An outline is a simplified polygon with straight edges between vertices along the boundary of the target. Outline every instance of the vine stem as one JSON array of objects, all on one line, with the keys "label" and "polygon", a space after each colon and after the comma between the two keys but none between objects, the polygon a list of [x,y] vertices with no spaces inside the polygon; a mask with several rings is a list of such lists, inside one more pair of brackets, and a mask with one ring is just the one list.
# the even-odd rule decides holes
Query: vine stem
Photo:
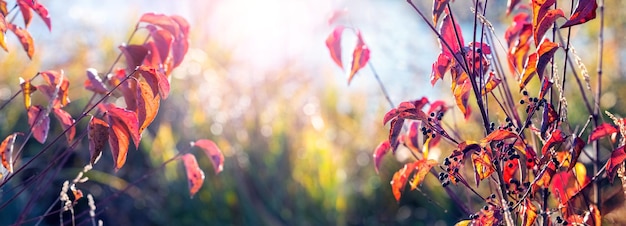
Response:
[{"label": "vine stem", "polygon": [[[604,25],[604,0],[600,0],[598,6],[600,18],[600,28],[598,36],[598,55],[597,78],[597,88],[595,94],[594,121],[595,125],[598,125],[599,118],[601,117],[600,112],[600,96],[602,87],[603,59]],[[600,180],[596,180],[593,186],[593,190],[595,193],[594,198],[594,202],[598,208],[599,212],[601,212],[602,201],[601,196],[600,189]],[[600,149],[599,142],[597,139],[593,144],[593,148],[595,151],[595,159],[593,167],[594,174],[600,171],[599,169],[601,164],[600,159]]]}]

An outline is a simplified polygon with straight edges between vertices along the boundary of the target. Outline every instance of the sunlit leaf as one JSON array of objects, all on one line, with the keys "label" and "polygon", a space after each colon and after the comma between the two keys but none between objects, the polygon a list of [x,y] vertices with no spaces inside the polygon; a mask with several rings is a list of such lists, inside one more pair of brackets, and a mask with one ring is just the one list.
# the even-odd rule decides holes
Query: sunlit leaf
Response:
[{"label": "sunlit leaf", "polygon": [[525,24],[524,23],[519,34],[519,38],[516,44],[509,47],[508,58],[509,58],[508,62],[510,67],[513,74],[521,73],[523,71],[530,48],[530,41],[532,37],[532,26],[529,22]]},{"label": "sunlit leaf", "polygon": [[522,205],[522,218],[523,220],[522,225],[525,226],[532,226],[536,220],[538,211],[537,207],[534,205],[530,199],[525,199]]},{"label": "sunlit leaf", "polygon": [[599,125],[595,128],[594,129],[589,136],[588,140],[588,144],[594,141],[613,134],[619,132],[618,128],[608,123],[601,123],[603,124]]},{"label": "sunlit leaf", "polygon": [[506,183],[510,183],[511,179],[515,178],[515,175],[518,171],[519,167],[519,163],[520,163],[519,159],[511,159],[513,160],[508,160],[504,162],[503,171],[503,178]]},{"label": "sunlit leaf", "polygon": [[563,28],[570,27],[576,25],[584,23],[593,19],[596,18],[596,10],[598,6],[596,0],[579,0],[576,9],[568,21],[560,27]]},{"label": "sunlit leaf", "polygon": [[492,73],[490,73],[488,78],[484,86],[484,89],[482,89],[482,95],[485,95],[489,93],[495,89],[501,82],[501,79],[495,77],[495,75],[492,71]]},{"label": "sunlit leaf", "polygon": [[547,165],[543,174],[538,175],[538,179],[537,180],[536,178],[537,182],[531,185],[531,189],[533,193],[537,191],[538,188],[546,188],[549,186],[554,174],[556,173],[556,166],[553,161],[548,161]]},{"label": "sunlit leaf", "polygon": [[469,97],[471,89],[472,88],[469,79],[467,79],[461,84],[456,86],[453,91],[453,95],[454,95],[457,106],[459,109],[463,114],[466,119],[469,117],[470,113],[469,106],[468,107],[469,101]]},{"label": "sunlit leaf", "polygon": [[31,59],[34,54],[35,50],[33,39],[28,31],[11,23],[7,24],[8,29],[14,33],[17,37],[22,45],[24,50],[26,51],[28,57]]},{"label": "sunlit leaf", "polygon": [[612,183],[615,176],[615,171],[617,166],[624,162],[626,159],[626,152],[624,146],[620,146],[611,153],[611,157],[609,159],[606,164],[607,164],[606,171],[610,182]]},{"label": "sunlit leaf", "polygon": [[179,37],[181,30],[179,24],[175,20],[168,16],[163,14],[149,13],[144,13],[138,22],[142,22],[158,26],[168,31],[175,37]]},{"label": "sunlit leaf", "polygon": [[430,171],[432,167],[438,164],[438,162],[434,160],[428,159],[422,159],[415,162],[411,165],[416,171],[412,179],[409,183],[411,187],[411,190],[415,190],[423,181],[425,177]]},{"label": "sunlit leaf", "polygon": [[48,113],[44,108],[38,105],[33,105],[28,110],[28,122],[32,133],[34,138],[39,142],[43,144],[46,141],[49,130],[49,125],[50,121]]},{"label": "sunlit leaf", "polygon": [[119,170],[125,164],[130,143],[130,136],[124,126],[110,115],[106,116],[109,126],[109,135],[108,139],[112,154],[113,158],[114,166],[115,170]]},{"label": "sunlit leaf", "polygon": [[16,2],[19,7],[21,13],[23,17],[25,27],[27,28],[29,25],[31,21],[33,15],[32,14],[31,8],[29,5],[28,0],[19,0]]},{"label": "sunlit leaf", "polygon": [[151,87],[153,94],[155,95],[159,94],[162,99],[167,99],[170,91],[170,85],[169,81],[165,75],[154,68],[143,65],[137,68],[137,69],[150,87]]},{"label": "sunlit leaf", "polygon": [[379,167],[381,162],[384,155],[389,152],[390,148],[390,145],[388,140],[385,140],[378,145],[374,152],[373,157],[375,166],[375,170],[378,175],[379,172]]},{"label": "sunlit leaf", "polygon": [[483,143],[481,144],[486,144],[491,142],[494,141],[499,141],[512,138],[518,138],[519,136],[514,132],[504,129],[499,129],[493,131],[479,142]]},{"label": "sunlit leaf", "polygon": [[531,3],[532,10],[533,14],[533,20],[532,22],[535,32],[537,27],[539,27],[539,24],[544,18],[550,9],[555,3],[556,5],[556,0],[532,0]]},{"label": "sunlit leaf", "polygon": [[536,71],[536,66],[538,58],[538,54],[536,53],[532,53],[528,58],[525,65],[523,70],[522,75],[519,86],[521,90],[525,88],[526,84],[531,80],[534,75]]},{"label": "sunlit leaf", "polygon": [[572,171],[562,171],[555,174],[552,180],[550,188],[552,193],[557,197],[561,204],[565,204],[587,184],[591,181],[586,174],[586,170],[583,164],[577,162],[576,169],[576,177]]},{"label": "sunlit leaf", "polygon": [[191,146],[195,146],[201,148],[207,156],[211,161],[213,165],[214,171],[217,175],[218,174],[223,170],[224,158],[223,153],[213,141],[205,139],[201,139],[191,143]]},{"label": "sunlit leaf", "polygon": [[[141,137],[139,130],[137,115],[135,112],[115,106],[114,104],[105,104],[104,107],[106,111],[107,115],[107,121],[110,127],[110,135],[114,134],[119,137],[123,135],[132,138],[134,144],[136,148],[138,148]],[[124,145],[128,147],[128,144]]]},{"label": "sunlit leaf", "polygon": [[538,46],[540,41],[543,37],[548,29],[553,26],[555,21],[559,18],[563,18],[565,17],[563,11],[560,9],[552,9],[547,11],[545,15],[539,22],[535,28],[534,37],[535,42],[535,46]]},{"label": "sunlit leaf", "polygon": [[53,102],[53,108],[60,108],[67,105],[70,101],[69,96],[69,82],[68,78],[64,76],[63,71],[60,72],[56,71],[44,71],[40,73],[41,77],[46,81],[49,86],[41,85],[40,84],[39,88],[46,96],[49,100]]},{"label": "sunlit leaf", "polygon": [[509,15],[516,7],[520,1],[521,0],[508,0],[507,3],[507,7],[506,14]]},{"label": "sunlit leaf", "polygon": [[388,140],[391,146],[391,149],[395,152],[399,144],[398,137],[399,136],[402,129],[402,127],[404,123],[404,119],[400,118],[396,118],[391,121],[390,128],[389,137],[388,135]]},{"label": "sunlit leaf", "polygon": [[336,27],[335,28],[331,34],[327,37],[326,41],[326,45],[329,50],[331,57],[336,64],[341,68],[343,69],[343,65],[341,56],[342,52],[341,47],[341,37],[344,30],[343,26],[340,25]]},{"label": "sunlit leaf", "polygon": [[542,80],[546,67],[550,61],[553,57],[555,52],[561,44],[549,41],[548,39],[544,39],[541,43],[539,47],[537,52],[530,55],[524,69],[520,83],[520,90],[524,88],[525,86],[530,80],[536,72],[538,76]]},{"label": "sunlit leaf", "polygon": [[[442,53],[450,59],[455,59],[453,54],[455,54],[460,51],[462,47],[460,44],[464,44],[464,42],[460,26],[458,24],[453,24],[452,20],[450,16],[446,14],[443,18],[443,21],[440,27],[439,31],[443,39],[439,40]],[[448,49],[444,43],[446,43],[451,47],[452,52]]]},{"label": "sunlit leaf", "polygon": [[357,31],[357,43],[355,47],[353,52],[353,56],[351,65],[351,69],[348,80],[349,85],[351,81],[356,73],[366,65],[369,60],[370,56],[370,51],[368,47],[364,42],[360,31]]},{"label": "sunlit leaf", "polygon": [[109,91],[108,90],[106,86],[98,75],[98,73],[96,69],[92,68],[88,68],[86,72],[87,78],[87,80],[85,80],[84,85],[85,89],[101,94],[105,94]]},{"label": "sunlit leaf", "polygon": [[198,164],[194,155],[189,153],[180,156],[183,161],[186,172],[189,189],[190,195],[192,197],[199,191],[202,186],[205,177],[204,173],[200,168]]},{"label": "sunlit leaf", "polygon": [[[148,25],[147,27],[158,51],[158,55],[160,59],[160,63],[165,64],[170,56],[170,51],[172,47],[174,39],[171,33],[165,30],[159,29],[152,25]],[[159,65],[151,65],[154,67]],[[153,54],[155,53],[150,53]]]},{"label": "sunlit leaf", "polygon": [[68,144],[71,143],[75,136],[76,132],[76,127],[71,126],[73,125],[75,121],[70,114],[63,110],[59,108],[53,108],[53,112],[55,116],[60,123],[63,129],[68,131],[65,134]]},{"label": "sunlit leaf", "polygon": [[[30,7],[34,12],[38,14],[40,18],[44,21],[44,22],[50,31],[51,29],[51,22],[49,14],[47,9],[41,4],[36,0],[18,0],[18,4],[20,4],[20,8],[23,14],[24,12],[25,11],[21,9],[23,3]],[[26,20],[26,16],[24,16],[25,22]],[[29,17],[32,17],[32,12],[31,14]],[[28,23],[26,23],[26,28],[28,25]],[[30,22],[30,18],[29,19]]]},{"label": "sunlit leaf", "polygon": [[438,55],[438,59],[433,63],[432,68],[431,76],[430,77],[431,85],[434,85],[439,79],[443,80],[444,75],[450,68],[451,63],[451,59],[444,54],[442,53]]},{"label": "sunlit leaf", "polygon": [[141,45],[121,45],[123,46],[119,46],[119,48],[122,52],[126,60],[128,70],[133,70],[138,66],[140,66],[146,57],[148,55],[149,51],[145,46]]},{"label": "sunlit leaf", "polygon": [[433,16],[432,14],[433,24],[437,25],[438,19],[441,15],[446,7],[450,0],[434,0],[433,5]]},{"label": "sunlit leaf", "polygon": [[21,134],[19,133],[13,133],[5,138],[0,145],[0,156],[2,163],[3,167],[10,173],[13,173],[13,150],[17,135]]},{"label": "sunlit leaf", "polygon": [[30,108],[32,104],[32,100],[31,97],[33,92],[37,90],[37,88],[36,87],[32,85],[30,80],[25,80],[21,77],[19,77],[20,84],[22,92],[24,99],[24,105],[26,109],[29,109]]},{"label": "sunlit leaf", "polygon": [[6,17],[8,14],[7,2],[5,0],[1,0],[0,3],[0,14],[3,16],[1,17]]},{"label": "sunlit leaf", "polygon": [[[104,121],[98,118],[92,117],[89,122],[88,131],[88,136],[90,155],[90,164],[93,165],[99,160],[104,149],[106,143],[109,139],[109,125]],[[110,147],[113,149],[113,146]]]},{"label": "sunlit leaf", "polygon": [[478,186],[480,182],[481,181],[486,178],[490,176],[495,170],[492,163],[490,155],[485,151],[481,151],[479,152],[473,152],[471,155],[472,160],[474,168],[476,186]]},{"label": "sunlit leaf", "polygon": [[155,96],[152,92],[151,88],[147,83],[143,81],[139,81],[137,88],[137,98],[136,96],[137,103],[137,107],[136,111],[138,120],[140,134],[150,125],[157,115],[160,104],[160,96]]},{"label": "sunlit leaf", "polygon": [[565,138],[561,130],[557,129],[553,131],[550,137],[543,146],[542,149],[542,155],[547,155],[550,148],[554,147],[555,145],[562,144],[564,141],[565,143]]}]

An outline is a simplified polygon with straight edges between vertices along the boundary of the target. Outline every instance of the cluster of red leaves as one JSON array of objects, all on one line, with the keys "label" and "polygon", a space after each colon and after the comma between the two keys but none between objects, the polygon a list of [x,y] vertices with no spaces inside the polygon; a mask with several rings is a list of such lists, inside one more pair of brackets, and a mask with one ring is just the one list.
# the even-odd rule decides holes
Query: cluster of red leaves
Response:
[{"label": "cluster of red leaves", "polygon": [[9,30],[14,33],[21,43],[29,58],[33,56],[35,51],[33,39],[29,32],[25,29],[29,26],[33,16],[33,12],[37,14],[45,23],[49,30],[51,30],[51,22],[47,8],[36,0],[17,0],[16,3],[23,17],[24,28],[6,20],[7,16],[12,12],[8,10],[6,0],[0,0],[0,45],[6,52],[8,49],[5,40],[6,31]]},{"label": "cluster of red leaves", "polygon": [[[360,30],[353,28],[347,28],[342,25],[337,25],[333,30],[326,40],[326,45],[330,53],[332,59],[343,71],[344,67],[342,57],[342,46],[341,42],[343,33],[345,29],[353,30],[357,38],[357,43],[353,50],[352,54],[352,58],[350,71],[348,77],[348,84],[350,84],[356,73],[366,65],[369,60],[370,56],[370,50],[364,41]],[[330,25],[336,21],[342,14],[335,13],[329,22]]]}]

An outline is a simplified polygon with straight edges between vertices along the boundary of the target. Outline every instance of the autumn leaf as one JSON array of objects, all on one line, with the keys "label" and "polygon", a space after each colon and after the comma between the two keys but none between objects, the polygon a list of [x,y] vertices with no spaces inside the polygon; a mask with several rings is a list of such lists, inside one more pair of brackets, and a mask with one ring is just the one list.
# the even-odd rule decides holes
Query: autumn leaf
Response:
[{"label": "autumn leaf", "polygon": [[522,208],[522,218],[523,220],[522,225],[525,226],[532,226],[536,220],[538,211],[537,207],[534,205],[530,199],[526,199],[523,201]]},{"label": "autumn leaf", "polygon": [[139,81],[136,91],[137,91],[137,95],[136,99],[137,103],[137,108],[136,110],[139,128],[139,135],[150,125],[157,115],[160,104],[160,96],[155,96],[152,91],[149,85],[144,81]]},{"label": "autumn leaf", "polygon": [[64,76],[63,71],[59,72],[55,71],[44,71],[39,73],[49,86],[43,85],[38,86],[38,90],[39,88],[53,104],[51,105],[55,108],[60,108],[70,103],[69,94],[69,80]]},{"label": "autumn leaf", "polygon": [[388,140],[394,153],[397,148],[399,144],[398,137],[399,136],[402,129],[402,127],[404,123],[404,119],[402,118],[396,118],[391,121],[390,130],[389,137],[388,135]]},{"label": "autumn leaf", "polygon": [[326,45],[329,50],[331,57],[336,64],[342,69],[343,69],[343,65],[341,55],[342,54],[341,47],[341,37],[344,30],[343,26],[340,25],[336,27],[335,28],[331,34],[327,37],[326,41]]},{"label": "autumn leaf", "polygon": [[572,156],[572,160],[570,165],[568,169],[568,171],[572,169],[576,164],[581,153],[583,149],[586,144],[585,143],[582,139],[574,135],[573,137],[571,154]]},{"label": "autumn leaf", "polygon": [[[442,53],[450,59],[455,59],[453,55],[460,51],[462,47],[459,43],[464,43],[462,34],[459,24],[453,24],[450,16],[446,14],[443,18],[443,22],[442,23],[439,31],[442,37],[443,38],[439,40]],[[444,43],[446,43],[450,46],[451,50],[447,48]]]},{"label": "autumn leaf", "polygon": [[556,171],[557,166],[555,165],[553,161],[548,161],[547,165],[545,166],[545,170],[538,175],[537,176],[536,181],[535,183],[531,185],[531,189],[532,193],[536,192],[538,188],[546,188],[549,186],[552,179]]},{"label": "autumn leaf", "polygon": [[515,74],[521,73],[523,71],[528,53],[530,50],[530,40],[532,36],[532,26],[529,22],[523,25],[521,32],[520,30],[519,38],[516,45],[509,47],[508,58],[508,62],[512,73]]},{"label": "autumn leaf", "polygon": [[514,10],[520,1],[521,0],[508,0],[507,3],[507,8],[506,12],[507,16]]},{"label": "autumn leaf", "polygon": [[133,70],[138,66],[142,65],[142,63],[147,56],[149,52],[149,51],[145,46],[141,45],[121,45],[123,46],[119,46],[119,48],[124,56],[126,60],[128,70]]},{"label": "autumn leaf", "polygon": [[571,198],[584,188],[586,184],[590,182],[590,178],[586,175],[586,171],[585,166],[581,163],[579,163],[575,166],[576,176],[575,176],[573,171],[564,171],[556,173],[553,178],[551,184],[550,188],[552,193],[557,197],[561,204],[565,204],[569,202]]},{"label": "autumn leaf", "polygon": [[65,134],[68,144],[71,143],[74,138],[76,133],[76,129],[73,125],[75,121],[70,114],[63,110],[59,108],[53,108],[53,112],[55,116],[60,123],[63,129],[68,131]]},{"label": "autumn leaf", "polygon": [[615,176],[615,168],[626,160],[626,152],[624,146],[620,146],[611,153],[611,156],[607,162],[607,166],[606,169],[609,180],[612,184]]},{"label": "autumn leaf", "polygon": [[97,70],[93,68],[88,68],[86,72],[87,78],[87,80],[85,80],[84,85],[85,89],[101,94],[106,94],[108,91],[108,89],[99,76]]},{"label": "autumn leaf", "polygon": [[3,16],[1,17],[6,17],[8,14],[7,2],[5,0],[1,0],[3,1],[0,1],[0,14]]},{"label": "autumn leaf", "polygon": [[530,80],[535,72],[540,79],[542,79],[546,67],[554,55],[555,51],[560,47],[560,44],[551,42],[547,39],[543,39],[545,40],[541,43],[537,52],[530,55],[522,73],[522,77],[520,81],[520,90],[522,90]]},{"label": "autumn leaf", "polygon": [[542,155],[547,155],[550,148],[554,147],[554,146],[562,143],[565,142],[565,138],[561,130],[557,129],[553,131],[550,137],[543,146],[542,149]]},{"label": "autumn leaf", "polygon": [[535,46],[539,46],[539,42],[543,37],[548,29],[553,26],[555,21],[559,18],[561,18],[565,17],[563,11],[560,9],[551,9],[546,12],[545,16],[541,19],[537,25],[536,25],[534,34]]},{"label": "autumn leaf", "polygon": [[104,121],[98,118],[92,117],[89,122],[88,129],[88,136],[90,155],[90,164],[93,165],[100,159],[103,149],[104,151],[105,144],[109,138],[109,125]]},{"label": "autumn leaf", "polygon": [[493,141],[501,141],[506,139],[515,138],[519,138],[519,136],[515,133],[511,131],[504,129],[499,129],[493,131],[480,141],[481,142],[483,146]]},{"label": "autumn leaf", "polygon": [[542,21],[550,9],[555,3],[556,5],[556,0],[532,0],[531,3],[532,10],[533,14],[533,19],[532,24],[533,22],[533,27],[535,28],[539,27],[539,23]]},{"label": "autumn leaf", "polygon": [[552,87],[553,83],[547,76],[543,78],[539,95],[538,99],[544,99],[545,95],[546,94],[547,94],[549,89]]},{"label": "autumn leaf", "polygon": [[19,77],[20,84],[22,92],[24,99],[24,105],[26,109],[29,109],[30,108],[32,104],[32,100],[31,97],[33,92],[37,90],[37,88],[36,87],[32,85],[30,80],[25,80],[21,77]]},{"label": "autumn leaf", "polygon": [[[41,4],[36,0],[18,0],[18,4],[20,5],[20,9],[22,12],[24,16],[24,20],[26,21],[26,16],[24,15],[24,11],[28,9],[23,9],[22,8],[22,4],[24,4],[38,14],[39,16],[44,22],[50,31],[51,31],[51,22],[49,14],[47,9]],[[29,22],[32,17],[32,12],[28,10],[30,15],[29,16],[28,20]],[[28,24],[29,23],[25,23],[27,28]]]},{"label": "autumn leaf", "polygon": [[432,68],[431,76],[430,77],[431,85],[434,85],[439,79],[443,80],[443,78],[446,72],[450,69],[451,63],[451,59],[444,54],[443,53],[439,54],[438,59],[433,63]]},{"label": "autumn leaf", "polygon": [[357,43],[355,49],[354,47],[353,55],[351,70],[348,80],[349,85],[351,81],[356,73],[366,65],[369,60],[370,56],[370,51],[368,47],[364,42],[360,31],[357,31]]},{"label": "autumn leaf", "polygon": [[48,112],[42,107],[38,105],[34,105],[36,106],[31,106],[28,110],[28,122],[32,133],[34,138],[39,142],[43,144],[46,141],[49,130],[49,121],[50,123]]},{"label": "autumn leaf", "polygon": [[588,144],[594,141],[613,134],[619,132],[619,130],[614,126],[608,123],[601,123],[603,124],[599,125],[595,128],[594,129],[589,136],[588,140]]},{"label": "autumn leaf", "polygon": [[491,72],[482,90],[482,95],[485,95],[491,92],[501,83],[501,79],[497,78],[493,72]]},{"label": "autumn leaf", "polygon": [[[115,134],[118,138],[123,135],[127,137],[132,138],[134,144],[136,148],[138,148],[141,137],[139,130],[137,115],[135,112],[115,106],[114,104],[105,104],[104,108],[107,114],[107,121],[110,127],[110,133],[111,135]],[[125,144],[125,145],[127,149],[128,144]]]},{"label": "autumn leaf", "polygon": [[201,139],[191,143],[191,146],[195,146],[201,148],[207,156],[211,161],[213,165],[214,171],[218,175],[223,169],[224,157],[221,151],[218,147],[213,141],[205,139]]},{"label": "autumn leaf", "polygon": [[[159,29],[152,25],[148,25],[147,27],[154,42],[157,49],[158,53],[151,52],[150,54],[158,54],[160,60],[159,63],[165,64],[170,56],[170,51],[172,47],[174,39],[171,33],[165,30]],[[157,67],[159,65],[152,65],[153,67]]]},{"label": "autumn leaf", "polygon": [[390,183],[392,188],[392,192],[395,198],[398,203],[401,196],[401,192],[402,192],[408,180],[408,178],[413,171],[414,167],[411,167],[412,163],[407,163],[409,164],[405,164],[403,168],[402,168],[393,175],[392,180]]},{"label": "autumn leaf", "polygon": [[434,160],[430,159],[422,159],[412,163],[414,164],[410,167],[414,167],[415,168],[412,170],[417,170],[416,171],[412,179],[409,183],[411,187],[411,190],[415,190],[423,181],[425,177],[430,171],[432,167],[438,164],[438,162]]},{"label": "autumn leaf", "polygon": [[27,28],[29,25],[31,21],[33,15],[31,9],[29,5],[28,0],[19,0],[16,2],[19,7],[21,13],[23,17],[25,27]]},{"label": "autumn leaf", "polygon": [[107,119],[109,126],[109,134],[108,139],[112,154],[114,163],[114,167],[116,171],[120,169],[125,164],[130,143],[130,135],[126,131],[123,125],[111,117],[111,115],[107,115],[106,119]]},{"label": "autumn leaf", "polygon": [[375,170],[378,175],[379,172],[379,167],[381,162],[384,155],[389,152],[390,148],[390,144],[388,140],[385,140],[378,145],[374,152],[373,157],[375,166]]},{"label": "autumn leaf", "polygon": [[510,183],[511,179],[513,179],[519,168],[519,163],[520,163],[519,159],[512,159],[504,162],[503,173],[503,178],[506,184]]},{"label": "autumn leaf", "polygon": [[7,24],[8,29],[14,33],[17,37],[22,45],[24,50],[26,51],[28,57],[31,59],[34,54],[35,48],[33,39],[28,31],[11,23]]},{"label": "autumn leaf", "polygon": [[435,113],[443,113],[447,112],[448,108],[448,107],[445,101],[437,100],[430,104],[429,111],[428,109],[428,114]]},{"label": "autumn leaf", "polygon": [[3,167],[10,173],[13,173],[13,150],[17,135],[20,135],[20,133],[13,133],[5,138],[0,145],[0,156],[2,163]]},{"label": "autumn leaf", "polygon": [[465,119],[467,119],[468,118],[470,114],[470,110],[468,105],[470,92],[472,87],[471,86],[469,79],[467,79],[461,84],[454,87],[453,93],[457,106],[459,109],[464,115]]},{"label": "autumn leaf", "polygon": [[404,144],[412,151],[421,153],[419,146],[418,134],[419,134],[418,130],[419,130],[421,123],[421,121],[417,121],[411,120],[409,123],[408,129],[405,136],[404,137]]},{"label": "autumn leaf", "polygon": [[544,105],[544,107],[542,115],[542,120],[541,124],[540,133],[542,137],[545,137],[545,134],[550,127],[553,123],[558,122],[557,119],[558,115],[555,110],[552,104],[546,102],[542,105]]},{"label": "autumn leaf", "polygon": [[189,153],[188,153],[181,156],[186,172],[190,195],[192,197],[199,191],[202,186],[205,177],[204,173],[200,168],[194,155]]},{"label": "autumn leaf", "polygon": [[478,186],[480,182],[481,181],[486,178],[490,176],[495,170],[492,163],[491,158],[487,152],[485,151],[482,151],[478,152],[473,152],[471,155],[472,160],[474,168],[476,186]]},{"label": "autumn leaf", "polygon": [[598,6],[596,0],[579,0],[576,9],[570,18],[566,23],[561,26],[561,28],[565,28],[584,23],[593,19],[596,18],[596,10]]},{"label": "autumn leaf", "polygon": [[167,99],[170,91],[170,85],[169,81],[166,76],[162,73],[156,70],[155,68],[142,65],[137,68],[137,70],[142,76],[146,80],[147,84],[151,87],[153,95],[159,94],[162,99]]},{"label": "autumn leaf", "polygon": [[158,26],[168,31],[175,37],[179,37],[181,30],[179,24],[170,17],[166,15],[162,14],[150,13],[144,13],[138,22],[142,22]]},{"label": "autumn leaf", "polygon": [[433,24],[436,25],[438,21],[438,19],[443,12],[450,0],[434,0],[433,5],[433,13],[432,17],[433,21]]},{"label": "autumn leaf", "polygon": [[2,47],[6,53],[8,50],[5,39],[5,36],[7,28],[6,22],[4,16],[0,16],[0,47]]}]

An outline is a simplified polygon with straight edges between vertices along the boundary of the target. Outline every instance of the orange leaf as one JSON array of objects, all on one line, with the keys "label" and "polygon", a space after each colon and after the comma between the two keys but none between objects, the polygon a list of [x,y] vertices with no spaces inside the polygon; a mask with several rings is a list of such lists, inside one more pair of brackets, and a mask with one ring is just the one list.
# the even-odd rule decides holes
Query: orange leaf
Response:
[{"label": "orange leaf", "polygon": [[28,31],[15,25],[11,23],[7,24],[8,29],[12,31],[17,37],[22,45],[28,56],[31,60],[34,54],[35,48],[34,44],[33,39]]},{"label": "orange leaf", "polygon": [[107,114],[107,120],[110,127],[113,131],[109,132],[112,136],[114,134],[110,132],[114,132],[118,137],[122,135],[132,138],[136,148],[138,148],[141,137],[139,130],[137,115],[135,112],[115,106],[114,104],[105,104],[104,108]]},{"label": "orange leaf", "polygon": [[537,175],[538,178],[536,178],[536,183],[532,184],[531,189],[532,193],[539,191],[536,189],[541,188],[547,188],[551,181],[553,177],[553,176],[556,172],[556,166],[553,161],[548,161],[547,165],[543,174]]},{"label": "orange leaf", "polygon": [[537,218],[537,214],[538,210],[536,206],[534,205],[530,199],[525,199],[522,205],[522,217],[523,221],[522,225],[525,226],[529,226],[533,225]]},{"label": "orange leaf", "polygon": [[150,86],[144,81],[139,81],[138,84],[136,97],[137,103],[137,108],[136,110],[139,128],[139,135],[150,125],[157,115],[160,104],[160,96],[155,96],[152,92]]},{"label": "orange leaf", "polygon": [[425,177],[430,171],[432,167],[438,164],[438,162],[434,160],[428,159],[422,159],[415,162],[410,166],[415,168],[412,170],[416,170],[416,172],[413,178],[410,182],[411,190],[414,190],[421,184]]},{"label": "orange leaf", "polygon": [[546,67],[550,61],[553,57],[556,50],[560,47],[559,43],[552,42],[547,39],[544,39],[539,46],[537,53],[538,53],[538,58],[536,66],[536,73],[538,74],[539,78],[543,78],[543,75]]},{"label": "orange leaf", "polygon": [[431,82],[431,85],[434,85],[439,79],[443,80],[444,75],[450,68],[451,63],[451,59],[444,54],[442,53],[438,55],[438,59],[432,64],[432,70],[430,78]]},{"label": "orange leaf", "polygon": [[606,169],[609,180],[612,183],[615,176],[615,168],[626,160],[626,152],[624,146],[621,146],[614,150],[611,154],[611,156],[607,162],[607,166]]},{"label": "orange leaf", "polygon": [[598,6],[596,0],[579,0],[576,9],[568,21],[560,27],[563,28],[570,27],[576,25],[584,23],[595,18],[596,18],[596,10]]},{"label": "orange leaf", "polygon": [[19,133],[13,133],[5,138],[0,145],[0,156],[2,163],[3,167],[10,173],[13,173],[13,149],[16,138]]},{"label": "orange leaf", "polygon": [[550,148],[554,147],[556,145],[563,143],[565,140],[565,138],[561,130],[558,129],[553,131],[551,136],[550,137],[543,146],[542,149],[542,155],[547,155]]},{"label": "orange leaf", "polygon": [[194,155],[192,154],[188,153],[181,156],[186,172],[190,195],[192,197],[197,193],[202,186],[205,177],[204,173],[200,168]]},{"label": "orange leaf", "polygon": [[153,95],[159,94],[162,99],[167,99],[170,91],[170,84],[166,76],[162,73],[156,70],[155,68],[142,65],[142,66],[138,67],[137,69],[150,87],[152,88]]},{"label": "orange leaf", "polygon": [[224,157],[221,151],[218,147],[213,141],[205,139],[201,139],[191,143],[191,146],[195,146],[201,148],[212,162],[215,173],[218,174],[223,170]]},{"label": "orange leaf", "polygon": [[375,165],[375,170],[378,175],[379,172],[379,167],[381,162],[384,155],[389,152],[390,148],[390,144],[388,140],[385,140],[378,145],[374,152],[373,157]]},{"label": "orange leaf", "polygon": [[331,34],[327,37],[326,41],[326,45],[330,52],[331,56],[333,60],[339,67],[343,69],[343,65],[341,55],[342,54],[341,47],[341,36],[344,30],[343,26],[340,25],[336,27],[335,28]]},{"label": "orange leaf", "polygon": [[63,110],[59,108],[53,108],[53,112],[55,116],[60,123],[63,129],[68,131],[65,134],[68,144],[71,143],[75,136],[76,132],[76,128],[71,125],[73,125],[75,121],[70,114]]},{"label": "orange leaf", "polygon": [[106,94],[108,91],[108,89],[99,76],[97,70],[93,68],[88,68],[86,74],[88,79],[84,81],[84,85],[85,89],[101,94]]},{"label": "orange leaf", "polygon": [[465,79],[462,83],[456,86],[453,90],[453,92],[457,106],[459,109],[464,115],[466,119],[469,117],[470,113],[469,107],[468,105],[470,92],[472,87],[471,86],[470,81],[469,79]]},{"label": "orange leaf", "polygon": [[400,197],[403,190],[408,180],[408,178],[413,171],[415,167],[412,167],[413,163],[407,163],[409,164],[405,164],[403,168],[398,171],[394,174],[391,182],[390,183],[392,187],[392,192],[397,202],[398,201],[399,202]]},{"label": "orange leaf", "polygon": [[505,129],[497,129],[499,130],[495,130],[488,135],[479,142],[482,143],[484,145],[487,143],[494,141],[499,141],[512,138],[518,138],[518,135],[515,133],[511,131],[509,131]]},{"label": "orange leaf", "polygon": [[[107,123],[100,119],[92,117],[89,122],[88,131],[88,136],[90,155],[90,164],[93,165],[98,161],[105,146],[105,144],[109,138],[109,126]],[[113,149],[113,146],[110,147]]]},{"label": "orange leaf", "polygon": [[591,142],[612,134],[620,131],[614,126],[608,123],[604,123],[600,125],[599,125],[595,128],[594,129],[589,136],[588,141],[588,143],[592,143]]},{"label": "orange leaf", "polygon": [[107,115],[107,119],[109,126],[109,136],[108,138],[114,163],[114,167],[116,171],[118,170],[125,164],[130,143],[130,136],[127,132],[124,126],[110,115]]},{"label": "orange leaf", "polygon": [[434,0],[433,5],[433,13],[432,17],[433,21],[433,24],[436,25],[438,21],[438,19],[443,12],[450,0]]},{"label": "orange leaf", "polygon": [[21,77],[19,77],[20,84],[22,91],[22,92],[24,99],[24,105],[26,109],[29,109],[30,108],[32,104],[32,100],[31,97],[33,92],[37,90],[37,88],[36,87],[32,85],[30,80],[25,80]]},{"label": "orange leaf", "polygon": [[480,181],[490,176],[495,170],[492,163],[491,158],[487,152],[485,151],[481,151],[479,152],[473,152],[471,156],[474,167],[476,185],[478,186]]},{"label": "orange leaf", "polygon": [[370,57],[370,51],[366,44],[365,44],[361,35],[360,31],[357,31],[357,44],[353,52],[353,56],[351,70],[348,80],[349,85],[351,81],[355,74],[366,65]]},{"label": "orange leaf", "polygon": [[31,132],[33,133],[33,137],[39,142],[43,144],[46,141],[49,129],[49,117],[48,112],[39,105],[34,105],[36,106],[31,106],[28,110],[28,121],[31,128]]},{"label": "orange leaf", "polygon": [[540,21],[543,20],[547,13],[554,4],[556,4],[556,0],[532,0],[532,4],[533,20],[532,22],[535,29],[540,26],[539,25]]},{"label": "orange leaf", "polygon": [[481,94],[484,95],[488,94],[489,93],[495,89],[501,82],[502,81],[498,78],[496,78],[493,72],[491,72],[485,84]]},{"label": "orange leaf", "polygon": [[535,42],[535,46],[539,46],[539,40],[541,40],[545,34],[547,30],[551,27],[558,18],[562,18],[565,17],[563,11],[560,9],[551,9],[553,10],[548,10],[545,15],[539,22],[535,28],[534,37]]}]

